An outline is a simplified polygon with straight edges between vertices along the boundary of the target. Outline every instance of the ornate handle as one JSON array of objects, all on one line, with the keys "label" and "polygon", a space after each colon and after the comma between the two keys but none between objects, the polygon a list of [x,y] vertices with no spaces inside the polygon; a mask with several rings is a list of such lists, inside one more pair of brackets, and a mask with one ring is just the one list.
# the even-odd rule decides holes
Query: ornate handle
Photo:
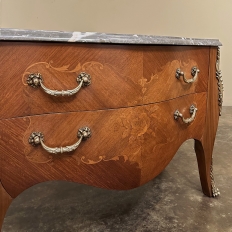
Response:
[{"label": "ornate handle", "polygon": [[195,67],[193,67],[191,71],[191,75],[193,76],[193,78],[187,79],[186,80],[184,72],[181,71],[179,67],[176,71],[176,74],[175,75],[177,79],[180,79],[181,76],[183,76],[183,79],[185,83],[192,83],[197,79],[198,75],[198,73],[201,71]]},{"label": "ornate handle", "polygon": [[77,87],[71,90],[60,90],[62,91],[55,90],[51,90],[44,86],[43,81],[42,75],[39,73],[30,73],[27,79],[27,84],[30,86],[35,88],[40,87],[48,94],[54,96],[70,96],[75,94],[80,90],[82,86],[87,86],[91,84],[91,76],[88,74],[84,72],[82,72],[78,75],[77,80],[77,81],[79,84]]},{"label": "ornate handle", "polygon": [[49,147],[44,144],[44,135],[40,132],[35,132],[31,133],[31,134],[28,141],[31,145],[35,146],[39,144],[41,144],[44,149],[48,152],[54,154],[68,152],[75,151],[80,144],[82,140],[88,139],[91,135],[91,130],[87,127],[83,127],[78,130],[78,134],[76,135],[80,138],[79,139],[75,144],[69,146],[63,147],[57,147],[53,148]]},{"label": "ornate handle", "polygon": [[179,117],[182,118],[182,121],[187,124],[192,122],[192,120],[193,122],[196,116],[197,108],[193,105],[190,106],[190,112],[191,116],[192,117],[188,118],[185,119],[181,113],[180,114],[179,110],[176,110],[174,114],[174,118],[176,121]]}]

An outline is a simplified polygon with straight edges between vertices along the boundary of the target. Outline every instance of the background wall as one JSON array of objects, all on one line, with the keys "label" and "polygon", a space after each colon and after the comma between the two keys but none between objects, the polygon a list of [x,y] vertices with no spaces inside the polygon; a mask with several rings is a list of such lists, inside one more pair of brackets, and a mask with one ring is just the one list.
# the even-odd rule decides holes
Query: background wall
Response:
[{"label": "background wall", "polygon": [[0,0],[0,27],[9,28],[38,29],[47,30],[90,31],[121,33],[131,33],[142,34],[165,35],[187,37],[212,38],[218,38],[223,44],[221,51],[221,68],[223,72],[224,84],[224,105],[232,105],[232,78],[229,77],[232,72],[232,0],[226,0],[221,1],[211,0],[196,0],[192,1],[180,0],[104,0]]}]

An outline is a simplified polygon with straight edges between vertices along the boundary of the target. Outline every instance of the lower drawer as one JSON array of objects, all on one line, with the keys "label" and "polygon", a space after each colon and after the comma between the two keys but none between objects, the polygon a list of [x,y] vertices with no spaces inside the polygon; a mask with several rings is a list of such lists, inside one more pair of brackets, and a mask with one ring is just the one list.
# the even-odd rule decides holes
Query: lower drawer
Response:
[{"label": "lower drawer", "polygon": [[[1,178],[3,185],[11,184],[7,187],[13,196],[25,189],[37,183],[50,180],[65,180],[88,184],[104,188],[119,189],[128,189],[133,188],[145,183],[153,178],[163,170],[173,157],[180,145],[186,140],[191,138],[200,139],[203,133],[206,111],[206,93],[198,93],[189,95],[165,102],[135,107],[117,109],[56,114],[34,116],[4,120],[0,120],[0,147],[1,165],[2,169]],[[44,143],[50,147],[63,147],[73,144],[78,140],[77,135],[78,129],[84,126],[91,128],[92,137],[82,142],[76,150],[69,153],[55,154],[51,154],[44,150],[41,145],[33,146],[27,142],[32,132],[42,132],[44,136]],[[194,121],[190,123],[185,123],[179,118],[174,120],[174,112],[178,109],[186,119],[192,116],[188,110],[193,103],[197,109]]]}]

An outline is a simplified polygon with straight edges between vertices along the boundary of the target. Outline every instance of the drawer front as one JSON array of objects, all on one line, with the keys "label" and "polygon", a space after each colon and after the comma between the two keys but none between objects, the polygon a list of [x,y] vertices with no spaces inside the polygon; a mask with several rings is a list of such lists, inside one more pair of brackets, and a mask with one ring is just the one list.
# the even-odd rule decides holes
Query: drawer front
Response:
[{"label": "drawer front", "polygon": [[[203,92],[207,90],[209,55],[209,48],[205,47],[165,46],[134,46],[87,44],[33,43],[20,42],[0,42],[0,60],[1,64],[0,77],[0,102],[1,108],[0,118],[7,118],[57,112],[65,112],[106,109],[112,108],[112,109],[158,102],[193,93]],[[85,87],[81,87],[77,94],[70,96],[62,96],[56,97],[45,93],[41,87],[33,88],[27,84],[29,74],[38,73],[42,75],[43,83],[45,87],[51,90],[67,90],[74,89],[80,84],[76,79],[81,72],[85,72],[91,76],[91,84]],[[191,73],[192,67],[197,67],[200,71],[195,82],[188,84],[183,81],[181,76],[179,80],[175,76],[177,67],[183,71],[187,79],[192,78]]]},{"label": "drawer front", "polygon": [[[94,112],[82,112],[35,116],[0,120],[0,153],[2,160],[2,181],[3,185],[12,184],[6,188],[16,194],[11,186],[14,186],[17,191],[25,189],[39,182],[50,180],[66,180],[79,182],[105,188],[120,189],[128,189],[136,187],[150,180],[160,173],[170,161],[181,144],[186,140],[190,138],[200,139],[203,133],[206,111],[206,93],[200,93],[190,95],[165,102],[144,106],[132,107],[121,109],[96,111]],[[89,139],[82,141],[77,149],[69,153],[57,154],[51,154],[44,150],[41,145],[33,146],[27,142],[32,132],[42,132],[44,136],[44,143],[49,147],[64,147],[75,143],[78,139],[76,135],[79,128],[87,125],[91,129],[92,135]],[[182,113],[185,118],[192,117],[189,112],[189,108],[193,103],[198,109],[193,122],[186,124],[179,118],[175,121],[174,114],[177,109]]]},{"label": "drawer front", "polygon": [[[209,47],[205,47],[177,46],[168,46],[170,47],[162,46],[152,46],[150,47],[145,47],[144,50],[143,68],[144,74],[143,84],[144,92],[143,102],[146,103],[154,102],[158,102],[174,98],[192,93],[198,93],[207,91],[208,86],[209,66]],[[201,72],[199,72],[195,81],[191,83],[186,83],[183,79],[183,75],[176,79],[176,72],[179,68],[184,74],[186,80],[188,81],[194,78],[190,73],[195,66]]]}]

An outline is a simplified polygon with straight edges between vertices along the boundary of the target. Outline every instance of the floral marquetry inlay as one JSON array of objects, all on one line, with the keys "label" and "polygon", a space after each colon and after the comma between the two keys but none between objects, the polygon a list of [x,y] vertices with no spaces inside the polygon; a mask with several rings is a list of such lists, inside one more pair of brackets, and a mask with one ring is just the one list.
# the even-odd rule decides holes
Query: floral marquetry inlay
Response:
[{"label": "floral marquetry inlay", "polygon": [[27,68],[23,74],[22,79],[23,77],[22,82],[23,82],[25,86],[26,85],[28,84],[24,81],[26,80],[25,77],[31,73],[30,70],[33,69],[37,68],[42,65],[48,69],[49,69],[60,72],[67,73],[77,73],[77,74],[82,71],[88,70],[89,68],[93,66],[97,66],[101,69],[103,69],[103,64],[100,64],[102,63],[91,61],[93,62],[85,62],[84,64],[78,63],[74,68],[70,68],[70,64],[64,65],[60,67],[57,67],[53,66],[53,61],[48,62],[50,63],[46,62],[38,62],[31,65]]},{"label": "floral marquetry inlay", "polygon": [[[28,137],[31,131],[41,127],[39,122],[35,122],[33,117],[31,120],[30,125],[24,137],[25,151],[26,158],[31,162],[36,163],[40,163],[55,162],[56,159],[67,159],[74,158],[78,163],[95,164],[102,161],[117,160],[123,156],[125,161],[127,160],[133,163],[141,164],[142,155],[144,151],[144,146],[152,141],[155,137],[156,131],[160,131],[155,127],[154,118],[152,123],[151,121],[152,117],[157,117],[156,111],[159,109],[155,106],[152,107],[148,106],[142,107],[114,110],[113,112],[106,112],[106,115],[103,111],[95,112],[90,112],[89,119],[86,121],[79,116],[83,113],[80,113],[75,117],[74,113],[67,116],[67,117],[60,115],[53,116],[55,120],[63,121],[64,120],[71,121],[76,120],[79,125],[83,119],[92,130],[92,137],[86,141],[84,141],[78,149],[70,154],[50,154],[46,152],[40,147],[34,147],[27,143]],[[59,131],[65,130],[65,123],[63,123],[53,131],[46,130],[49,132],[43,132],[45,137],[45,143],[52,147],[60,146],[59,142],[62,135]],[[105,149],[100,148],[106,144],[110,145]],[[52,137],[58,137],[56,142],[51,142],[53,141]],[[88,112],[84,113],[83,118],[88,116]],[[158,138],[157,142],[159,143],[160,138],[164,138],[161,131],[162,136]],[[45,127],[53,127],[55,126],[49,125]],[[96,130],[94,125],[98,125]],[[62,144],[62,146],[67,146],[67,144]],[[105,133],[110,134],[107,137]],[[71,140],[69,143],[73,142],[70,135]],[[90,149],[94,146],[97,148]],[[52,116],[50,114],[47,118]]]},{"label": "floral marquetry inlay", "polygon": [[153,99],[158,102],[167,99],[173,95],[173,99],[177,95],[182,91],[184,91],[183,94],[186,94],[186,90],[190,91],[194,91],[196,84],[188,85],[176,80],[175,73],[176,69],[181,67],[190,77],[191,68],[197,65],[196,61],[192,60],[188,60],[187,62],[183,62],[179,60],[174,60],[167,63],[157,71],[155,66],[153,72],[149,76],[140,78],[137,83],[140,87],[141,95],[136,98],[138,99],[134,102],[138,103],[141,101],[145,104],[150,102],[152,98]]},{"label": "floral marquetry inlay", "polygon": [[[45,124],[43,122],[35,121],[34,117],[30,117],[31,122],[24,139],[25,147],[25,156],[30,162],[37,163],[43,163],[54,162],[58,159],[75,159],[78,163],[95,164],[102,161],[117,160],[121,157],[134,163],[142,164],[142,160],[147,158],[144,155],[149,146],[154,152],[169,143],[174,141],[175,136],[170,136],[170,129],[164,131],[163,128],[169,128],[176,125],[172,117],[174,111],[172,110],[168,115],[164,117],[167,112],[157,104],[143,106],[130,107],[101,111],[89,111],[77,112],[77,116],[70,114],[66,116],[58,115],[54,115],[44,116]],[[186,64],[178,60],[173,60],[157,71],[154,66],[154,73],[149,78],[141,77],[142,78],[123,77],[115,71],[113,66],[92,61],[83,64],[79,63],[76,65],[64,65],[60,67],[54,65],[53,62],[39,62],[32,65],[27,68],[23,75],[23,82],[27,74],[34,70],[51,70],[59,73],[60,83],[62,83],[63,74],[76,73],[87,70],[92,70],[100,78],[105,70],[104,77],[105,79],[110,72],[111,76],[119,81],[131,78],[130,82],[139,88],[140,94],[134,97],[134,102],[128,105],[147,103],[154,97],[164,96],[169,94],[169,89],[179,85],[181,89],[187,89],[194,88],[194,85],[186,86],[175,78],[175,70],[178,67],[187,72],[192,69],[190,67],[197,65],[195,61],[189,59]],[[52,147],[60,147],[67,146],[74,143],[75,136],[64,136],[63,133],[67,133],[66,130],[71,130],[69,124],[64,122],[73,122],[74,127],[88,126],[93,133],[91,138],[87,141],[84,141],[76,151],[71,154],[65,154],[55,155],[46,153],[41,147],[33,148],[28,145],[28,137],[34,131],[41,131],[45,137],[47,146]],[[111,94],[102,78],[99,86],[103,86],[105,95],[109,101],[114,97],[117,102],[117,96]],[[117,90],[119,98],[124,94]],[[54,133],[48,130],[49,127],[55,129]],[[164,78],[166,81],[165,88],[163,88]],[[48,126],[43,126],[45,131],[42,130],[40,124]],[[60,122],[58,127],[54,121]],[[107,149],[101,149],[107,144]],[[58,138],[63,135],[65,139]],[[52,138],[54,137],[59,139],[56,141]],[[132,88],[130,83],[128,83],[129,88]],[[98,85],[92,85],[93,89]],[[45,77],[49,79],[49,74]],[[174,88],[178,93],[178,88]],[[95,98],[98,98],[98,92]],[[156,85],[156,89],[152,88]],[[66,104],[65,100],[62,104]],[[152,148],[150,144],[154,144]]]}]

